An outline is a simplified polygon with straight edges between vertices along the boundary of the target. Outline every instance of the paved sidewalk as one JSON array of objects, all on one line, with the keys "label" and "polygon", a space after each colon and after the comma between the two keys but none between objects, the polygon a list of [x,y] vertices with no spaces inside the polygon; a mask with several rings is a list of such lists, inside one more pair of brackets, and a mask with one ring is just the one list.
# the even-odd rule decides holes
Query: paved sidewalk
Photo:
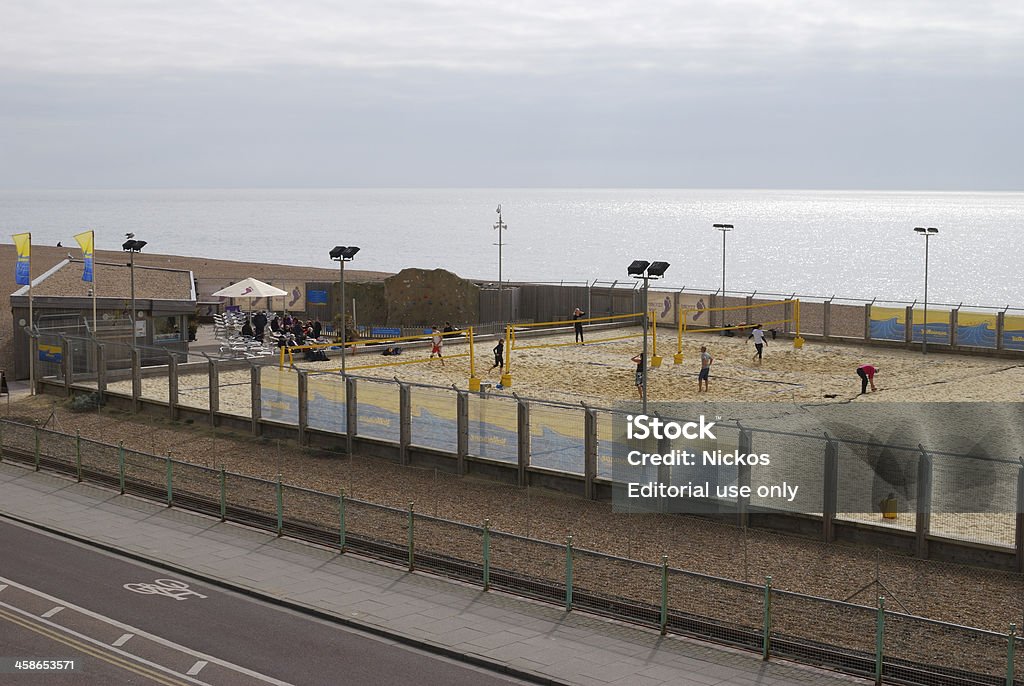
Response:
[{"label": "paved sidewalk", "polygon": [[757,655],[650,631],[525,600],[403,570],[179,510],[8,464],[0,464],[0,514],[31,522],[215,582],[233,586],[267,598],[338,617],[350,625],[386,633],[429,650],[463,654],[478,664],[488,664],[543,682],[575,684],[734,686],[805,684],[828,686],[866,682],[786,662],[762,662]]}]

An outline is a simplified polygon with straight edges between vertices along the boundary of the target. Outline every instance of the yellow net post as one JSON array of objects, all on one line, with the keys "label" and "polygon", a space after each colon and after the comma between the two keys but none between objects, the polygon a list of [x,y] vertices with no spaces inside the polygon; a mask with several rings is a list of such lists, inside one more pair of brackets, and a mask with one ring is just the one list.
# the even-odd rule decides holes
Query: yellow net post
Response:
[{"label": "yellow net post", "polygon": [[500,380],[503,387],[508,388],[512,387],[511,362],[511,348],[514,335],[511,324],[507,324],[505,334],[505,368]]},{"label": "yellow net post", "polygon": [[469,392],[479,392],[481,383],[479,378],[476,377],[475,370],[475,360],[474,337],[473,327],[468,327],[468,335],[470,362]]},{"label": "yellow net post", "polygon": [[683,362],[682,339],[684,315],[683,314],[683,308],[679,308],[677,311],[677,351],[674,357],[674,364],[680,364]]},{"label": "yellow net post", "polygon": [[652,348],[651,367],[656,368],[660,367],[662,363],[662,357],[658,356],[657,351],[657,320],[655,312],[652,310],[649,315],[652,326]]},{"label": "yellow net post", "polygon": [[800,302],[797,298],[794,302],[794,315],[795,337],[793,341],[793,345],[795,349],[800,349],[803,347],[804,341],[800,334]]}]

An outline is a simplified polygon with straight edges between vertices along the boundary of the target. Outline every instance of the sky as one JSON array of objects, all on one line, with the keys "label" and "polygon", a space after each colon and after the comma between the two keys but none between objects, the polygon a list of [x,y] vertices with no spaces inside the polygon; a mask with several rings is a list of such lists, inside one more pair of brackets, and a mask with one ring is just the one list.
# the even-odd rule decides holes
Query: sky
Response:
[{"label": "sky", "polygon": [[521,187],[756,188],[926,190],[1024,190],[1024,137],[1018,134],[1024,111],[1024,4],[1017,0],[674,0],[332,0],[0,0],[0,188]]}]

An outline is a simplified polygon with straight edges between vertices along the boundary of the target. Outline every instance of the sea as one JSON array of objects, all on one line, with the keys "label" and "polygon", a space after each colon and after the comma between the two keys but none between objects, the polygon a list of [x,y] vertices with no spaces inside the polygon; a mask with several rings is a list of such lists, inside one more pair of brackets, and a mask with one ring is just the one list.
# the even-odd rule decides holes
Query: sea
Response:
[{"label": "sea", "polygon": [[[926,251],[929,303],[1024,307],[1023,257],[1019,232],[1024,222],[1024,192],[947,192],[655,189],[387,189],[0,190],[0,222],[9,234],[31,230],[34,244],[74,246],[73,233],[94,229],[98,249],[119,249],[128,231],[147,243],[146,252],[332,268],[328,251],[337,244],[361,247],[349,269],[395,272],[407,267],[442,268],[470,278],[488,280],[606,284],[628,282],[627,267],[634,259],[671,263],[658,288],[720,290],[723,277],[723,234],[713,224],[733,224],[725,236],[725,280],[728,293],[766,293],[904,302],[924,299]],[[936,227],[939,232],[926,241],[914,227]]]}]

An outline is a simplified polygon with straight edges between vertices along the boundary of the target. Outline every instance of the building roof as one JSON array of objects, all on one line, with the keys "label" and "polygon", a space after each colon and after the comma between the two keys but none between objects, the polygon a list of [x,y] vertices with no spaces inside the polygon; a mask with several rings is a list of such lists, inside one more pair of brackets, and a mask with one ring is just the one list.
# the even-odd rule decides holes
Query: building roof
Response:
[{"label": "building roof", "polygon": [[[131,271],[126,264],[118,264],[94,262],[94,282],[82,281],[83,265],[82,259],[64,260],[48,271],[33,280],[32,291],[34,297],[91,297],[90,289],[95,285],[97,298],[121,298],[126,299],[131,297]],[[173,300],[196,301],[192,271],[147,267],[135,265],[135,298],[142,300]],[[28,285],[13,293],[12,297],[28,295]]]}]

